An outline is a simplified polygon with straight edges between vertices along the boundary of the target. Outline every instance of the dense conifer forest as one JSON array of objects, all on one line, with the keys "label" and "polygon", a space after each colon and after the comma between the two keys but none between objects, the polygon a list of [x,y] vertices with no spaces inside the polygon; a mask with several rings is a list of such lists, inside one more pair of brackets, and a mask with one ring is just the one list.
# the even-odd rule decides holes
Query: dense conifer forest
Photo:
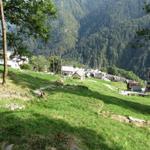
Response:
[{"label": "dense conifer forest", "polygon": [[118,67],[133,71],[140,76],[144,78],[148,68],[150,65],[150,58],[149,39],[145,36],[139,36],[136,32],[144,28],[148,28],[150,20],[149,14],[146,13],[144,9],[144,1],[138,0],[96,0],[92,1],[92,5],[90,0],[56,0],[55,2],[58,10],[57,15],[57,19],[51,23],[52,27],[52,34],[50,39],[46,45],[39,41],[35,43],[31,42],[31,49],[36,53],[43,53],[53,55],[55,54],[60,55],[67,59],[73,59],[81,63],[91,67],[97,68],[106,67],[114,65]]}]

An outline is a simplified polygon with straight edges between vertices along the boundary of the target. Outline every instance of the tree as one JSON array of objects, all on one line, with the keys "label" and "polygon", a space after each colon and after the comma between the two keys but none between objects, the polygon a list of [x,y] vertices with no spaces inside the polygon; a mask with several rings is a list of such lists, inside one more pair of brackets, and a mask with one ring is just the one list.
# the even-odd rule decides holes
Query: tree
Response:
[{"label": "tree", "polygon": [[40,56],[33,56],[31,59],[31,64],[34,71],[47,71],[48,69],[49,63],[46,57],[44,56],[38,55]]},{"label": "tree", "polygon": [[30,52],[27,45],[25,44],[24,43],[23,38],[22,38],[20,34],[20,36],[14,33],[12,33],[8,32],[7,35],[8,47],[10,47],[13,51],[14,52],[13,55],[15,56],[16,55],[25,56],[32,57],[32,52]]},{"label": "tree", "polygon": [[[31,1],[23,0],[3,0],[3,4],[2,1],[2,0],[1,1],[1,6],[2,26],[2,31],[5,36],[3,36],[3,40],[5,44],[3,47],[4,53],[4,79],[3,83],[6,83],[7,67],[7,55],[6,49],[7,51],[6,36],[6,29],[4,15],[5,15],[6,20],[9,34],[11,35],[12,34],[17,35],[15,36],[14,37],[14,44],[10,43],[14,46],[18,44],[15,44],[16,40],[15,38],[18,36],[22,38],[22,41],[20,40],[21,43],[25,37],[28,38],[31,36],[33,36],[35,38],[41,38],[45,40],[48,40],[49,36],[49,29],[50,27],[48,19],[51,18],[55,16],[56,10],[54,6],[51,1],[52,0],[29,0]],[[4,13],[3,10],[3,5],[4,7]]]},{"label": "tree", "polygon": [[18,34],[23,34],[27,36],[29,35],[29,36],[33,35],[35,37],[41,37],[45,39],[47,39],[49,34],[49,21],[48,21],[50,17],[54,17],[56,12],[56,10],[54,6],[51,1],[52,0],[29,0],[31,1],[23,0],[4,0],[5,12],[6,19],[10,24],[8,27],[14,31]]},{"label": "tree", "polygon": [[61,73],[61,68],[62,62],[61,64],[62,60],[61,62],[61,57],[55,56],[51,56],[49,59],[50,64],[49,69],[50,71],[54,73],[59,74]]},{"label": "tree", "polygon": [[3,80],[2,84],[5,84],[6,83],[7,69],[7,45],[6,30],[6,25],[4,13],[3,5],[3,1],[1,0],[0,1],[0,9],[1,19],[2,33],[3,41],[2,39],[3,43],[3,52],[4,66],[3,76]]},{"label": "tree", "polygon": [[[148,28],[144,28],[142,29],[137,31],[137,34],[142,37],[143,37],[148,40],[150,39],[150,29]],[[143,8],[147,14],[150,14],[150,4],[149,3],[145,3],[145,7]]]}]

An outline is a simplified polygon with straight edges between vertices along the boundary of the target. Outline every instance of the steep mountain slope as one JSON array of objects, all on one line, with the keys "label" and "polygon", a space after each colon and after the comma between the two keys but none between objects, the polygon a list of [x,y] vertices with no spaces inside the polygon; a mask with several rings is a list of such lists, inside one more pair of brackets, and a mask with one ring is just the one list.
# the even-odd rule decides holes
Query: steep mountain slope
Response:
[{"label": "steep mountain slope", "polygon": [[[72,51],[71,57],[75,58],[79,61],[92,67],[98,67],[98,68],[114,64],[119,67],[126,68],[124,69],[132,70],[142,77],[145,77],[146,68],[150,66],[149,62],[150,58],[148,47],[150,47],[146,41],[143,43],[143,37],[139,38],[135,32],[141,28],[149,26],[150,17],[145,14],[143,10],[143,2],[136,0],[134,1],[108,1],[104,3],[100,8],[95,10],[80,20],[79,41],[76,45],[76,48]],[[147,44],[144,44],[146,42]]]},{"label": "steep mountain slope", "polygon": [[[148,48],[148,41],[143,46],[143,38],[137,36],[136,31],[142,28],[149,26],[150,18],[143,10],[144,2],[140,0],[95,0],[91,2],[91,0],[55,0],[55,3],[58,9],[58,17],[56,21],[52,22],[52,36],[47,46],[41,46],[42,44],[36,44],[35,52],[37,52],[37,49],[44,49],[45,51],[41,53],[50,54],[54,54],[63,55],[64,58],[72,58],[92,67],[98,68],[113,65],[127,69],[132,70],[138,74],[143,77],[143,73],[149,66],[150,55]],[[150,2],[150,0],[147,1]]]},{"label": "steep mountain slope", "polygon": [[136,33],[139,29],[149,26],[150,16],[146,15],[143,9],[144,5],[143,1],[137,0],[132,1],[128,0],[127,1],[119,0],[118,1],[114,0],[108,0],[106,1],[102,1],[101,5],[96,9],[94,9],[89,13],[79,20],[80,24],[78,41],[74,50],[71,50],[69,54],[67,51],[67,57],[75,58],[82,63],[89,65],[91,67],[98,67],[98,68],[106,66],[113,65],[127,69],[132,70],[142,77],[146,76],[145,75],[145,71],[150,65],[150,60],[149,62],[150,57],[149,53],[148,44],[146,41],[143,44],[143,37],[139,38]]}]

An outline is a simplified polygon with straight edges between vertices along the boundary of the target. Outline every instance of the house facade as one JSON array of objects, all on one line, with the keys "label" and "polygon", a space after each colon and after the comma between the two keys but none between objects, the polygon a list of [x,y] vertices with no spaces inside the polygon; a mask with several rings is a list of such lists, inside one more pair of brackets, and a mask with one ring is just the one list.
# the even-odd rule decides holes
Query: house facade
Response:
[{"label": "house facade", "polygon": [[133,81],[129,81],[128,83],[127,81],[127,90],[137,92],[142,92],[142,88],[140,84],[137,82]]},{"label": "house facade", "polygon": [[72,76],[74,78],[81,79],[81,80],[85,79],[85,70],[83,68],[79,68],[71,66],[62,66],[61,71],[64,76]]},{"label": "house facade", "polygon": [[[18,56],[20,55],[14,56],[12,58],[13,52],[14,51],[8,51],[7,54],[7,58],[8,62],[7,63],[9,67],[16,69],[20,69],[20,65],[27,64],[29,63],[29,61],[28,57],[24,56]],[[4,65],[3,55],[3,51],[1,49],[0,51],[0,65]]]}]

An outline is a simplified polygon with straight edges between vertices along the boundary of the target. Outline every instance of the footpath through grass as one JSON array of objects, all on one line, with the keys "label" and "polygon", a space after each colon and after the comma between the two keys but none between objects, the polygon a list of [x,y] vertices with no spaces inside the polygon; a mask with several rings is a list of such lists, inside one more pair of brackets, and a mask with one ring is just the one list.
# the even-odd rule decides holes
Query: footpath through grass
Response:
[{"label": "footpath through grass", "polygon": [[[22,99],[21,97],[15,98],[0,98],[0,144],[7,143],[14,144],[14,150],[43,150],[55,148],[58,150],[72,150],[76,148],[78,150],[108,150],[112,149],[117,150],[146,150],[150,149],[150,129],[147,127],[140,128],[133,125],[123,123],[113,120],[110,117],[106,118],[99,114],[100,111],[108,111],[119,115],[123,115],[135,117],[143,119],[150,120],[150,98],[136,97],[128,97],[120,95],[118,91],[125,88],[125,85],[121,83],[114,83],[91,79],[87,79],[84,81],[69,79],[64,79],[65,83],[64,86],[56,86],[54,81],[55,81],[61,78],[58,76],[52,76],[47,74],[31,72],[32,71],[17,71],[11,70],[9,73],[9,91],[12,87],[16,91],[22,93],[26,93],[27,99]],[[35,96],[32,91],[45,86],[51,87],[45,91],[46,93],[45,97],[40,99]],[[21,105],[25,105],[26,109],[22,110],[11,111],[2,107],[12,103],[16,103]]]}]

